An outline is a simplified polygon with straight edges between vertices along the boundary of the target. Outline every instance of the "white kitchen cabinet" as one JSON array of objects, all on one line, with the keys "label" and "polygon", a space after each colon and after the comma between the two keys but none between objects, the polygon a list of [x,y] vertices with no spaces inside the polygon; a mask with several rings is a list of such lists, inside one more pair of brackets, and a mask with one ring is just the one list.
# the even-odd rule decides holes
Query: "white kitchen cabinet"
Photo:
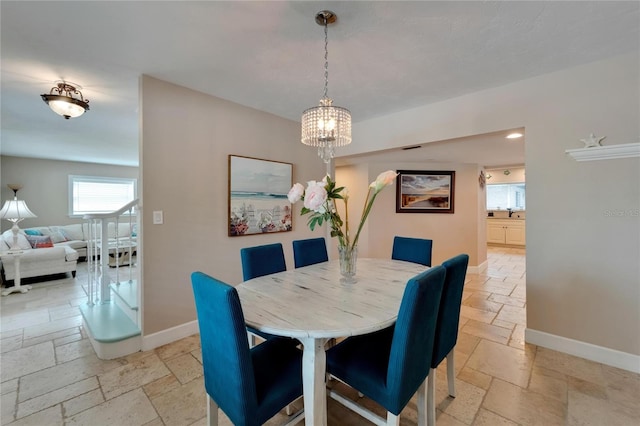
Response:
[{"label": "white kitchen cabinet", "polygon": [[525,225],[525,221],[518,219],[487,219],[487,243],[491,244],[502,245],[525,246],[526,242]]}]

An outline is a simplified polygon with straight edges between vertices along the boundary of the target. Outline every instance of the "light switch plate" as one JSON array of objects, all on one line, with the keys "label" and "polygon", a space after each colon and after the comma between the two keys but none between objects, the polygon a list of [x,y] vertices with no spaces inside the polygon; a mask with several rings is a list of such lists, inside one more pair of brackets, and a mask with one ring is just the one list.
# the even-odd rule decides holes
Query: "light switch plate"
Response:
[{"label": "light switch plate", "polygon": [[153,224],[163,224],[163,211],[153,211]]}]

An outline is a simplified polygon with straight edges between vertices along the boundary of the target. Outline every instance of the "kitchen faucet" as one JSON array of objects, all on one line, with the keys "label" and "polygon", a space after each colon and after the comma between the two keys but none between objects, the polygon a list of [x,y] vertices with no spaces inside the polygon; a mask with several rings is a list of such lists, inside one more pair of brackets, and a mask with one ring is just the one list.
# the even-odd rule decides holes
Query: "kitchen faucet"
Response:
[{"label": "kitchen faucet", "polygon": [[511,218],[513,213],[513,210],[511,208],[507,208],[508,212],[508,217]]}]

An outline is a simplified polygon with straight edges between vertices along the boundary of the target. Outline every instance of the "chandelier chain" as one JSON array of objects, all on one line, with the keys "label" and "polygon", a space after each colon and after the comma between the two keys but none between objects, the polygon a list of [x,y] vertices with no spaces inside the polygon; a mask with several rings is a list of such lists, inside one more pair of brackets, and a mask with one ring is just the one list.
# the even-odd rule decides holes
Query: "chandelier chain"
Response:
[{"label": "chandelier chain", "polygon": [[324,54],[325,64],[325,70],[324,74],[325,78],[324,93],[323,97],[326,98],[328,97],[328,74],[329,76],[328,69],[328,27],[326,17],[324,23],[325,42],[324,46],[325,50],[325,56]]}]

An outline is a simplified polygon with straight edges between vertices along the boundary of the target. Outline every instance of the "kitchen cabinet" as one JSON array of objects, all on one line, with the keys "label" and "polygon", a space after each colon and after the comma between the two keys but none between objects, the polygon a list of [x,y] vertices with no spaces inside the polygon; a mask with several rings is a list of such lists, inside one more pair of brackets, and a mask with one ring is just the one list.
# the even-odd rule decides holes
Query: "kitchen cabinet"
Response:
[{"label": "kitchen cabinet", "polygon": [[525,220],[517,219],[487,219],[487,243],[490,244],[502,245],[525,246],[526,242],[525,225]]}]

